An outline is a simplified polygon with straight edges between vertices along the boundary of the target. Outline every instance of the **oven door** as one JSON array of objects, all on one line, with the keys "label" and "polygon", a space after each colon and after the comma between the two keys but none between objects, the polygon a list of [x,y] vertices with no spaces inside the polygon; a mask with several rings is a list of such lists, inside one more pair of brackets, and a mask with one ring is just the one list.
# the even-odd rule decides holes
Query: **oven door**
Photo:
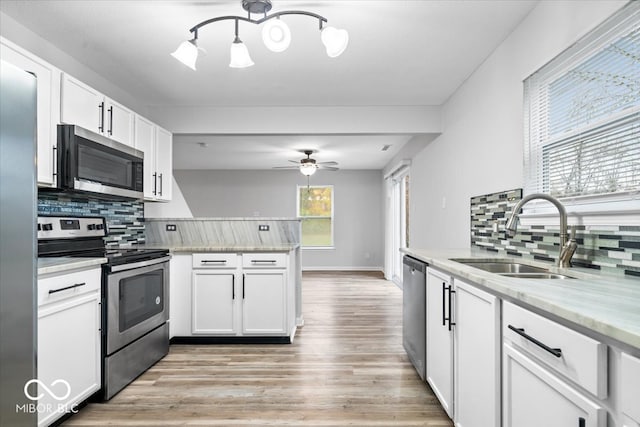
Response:
[{"label": "oven door", "polygon": [[72,190],[87,191],[114,196],[121,196],[135,198],[143,198],[143,152],[109,139],[103,136],[73,125],[58,125],[59,169],[61,171],[60,182],[61,187]]},{"label": "oven door", "polygon": [[105,299],[107,307],[106,316],[106,356],[111,354],[166,322],[169,316],[169,256],[159,259],[138,263],[136,268],[115,272],[107,274]]}]

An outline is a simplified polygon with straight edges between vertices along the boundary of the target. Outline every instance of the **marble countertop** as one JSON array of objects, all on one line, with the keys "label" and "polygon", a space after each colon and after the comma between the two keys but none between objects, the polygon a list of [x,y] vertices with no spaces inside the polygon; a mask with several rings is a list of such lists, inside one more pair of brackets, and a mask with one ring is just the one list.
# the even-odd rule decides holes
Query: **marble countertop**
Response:
[{"label": "marble countertop", "polygon": [[171,252],[192,252],[196,253],[205,252],[283,252],[289,252],[299,247],[299,244],[281,244],[273,245],[269,244],[259,245],[225,245],[221,244],[203,245],[199,245],[195,246],[191,245],[185,245],[173,246],[169,244],[157,244],[148,244],[139,246],[140,249],[167,249]]},{"label": "marble countertop", "polygon": [[38,276],[54,273],[58,273],[77,269],[88,268],[94,266],[99,266],[107,262],[107,258],[82,258],[60,257],[47,257],[45,258],[38,258]]},{"label": "marble countertop", "polygon": [[[551,264],[527,259],[504,257],[473,249],[422,249],[404,248],[402,252],[428,263],[432,267],[446,271],[459,278],[467,280],[496,294],[505,299],[531,306],[610,338],[618,342],[640,349],[640,280],[603,274],[596,270],[580,268],[561,269]],[[498,258],[546,268],[555,273],[566,274],[575,279],[527,279],[506,277],[484,271],[452,260],[469,258],[480,260],[490,260]]]},{"label": "marble countertop", "polygon": [[195,217],[187,218],[189,217],[173,218],[165,218],[145,217],[145,221],[164,221],[162,222],[171,221],[301,221],[301,218],[291,217]]}]

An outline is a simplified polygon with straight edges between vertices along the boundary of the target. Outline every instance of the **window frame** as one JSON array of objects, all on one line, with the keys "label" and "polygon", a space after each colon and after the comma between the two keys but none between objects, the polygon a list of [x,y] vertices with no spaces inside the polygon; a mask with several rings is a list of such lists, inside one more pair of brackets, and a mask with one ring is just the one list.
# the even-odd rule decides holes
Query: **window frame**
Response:
[{"label": "window frame", "polygon": [[[308,250],[331,250],[335,249],[335,190],[334,185],[296,185],[296,218],[301,221],[301,232],[300,241],[301,249]],[[301,202],[300,197],[302,188],[331,188],[331,217],[319,216],[302,216],[300,210],[300,204]],[[302,221],[307,218],[315,219],[313,218],[321,219],[330,218],[331,222],[331,245],[325,246],[306,246],[302,244]]]},{"label": "window frame", "polygon": [[[640,16],[640,7],[632,2],[620,10],[596,28],[525,79],[523,83],[524,93],[523,103],[524,123],[524,184],[525,194],[543,191],[544,178],[539,178],[544,171],[544,147],[557,141],[558,135],[543,142],[535,140],[532,123],[541,89],[546,87],[558,78],[587,61],[608,45],[618,40],[634,28],[634,24]],[[640,211],[640,187],[631,190],[612,193],[567,196],[558,198],[565,206],[571,223],[585,225],[637,225]],[[543,201],[533,201],[524,207],[521,219],[524,225],[557,223],[557,211],[555,207]],[[605,122],[612,122],[616,117],[630,115],[638,111],[637,106],[632,109],[607,117]],[[532,145],[536,145],[536,150],[532,150]],[[596,123],[589,126],[596,127]]]}]

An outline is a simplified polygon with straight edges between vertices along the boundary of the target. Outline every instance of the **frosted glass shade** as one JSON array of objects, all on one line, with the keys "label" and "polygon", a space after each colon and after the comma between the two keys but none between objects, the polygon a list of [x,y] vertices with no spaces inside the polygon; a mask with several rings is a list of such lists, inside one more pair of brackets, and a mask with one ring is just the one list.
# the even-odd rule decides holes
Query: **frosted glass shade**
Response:
[{"label": "frosted glass shade", "polygon": [[337,29],[333,27],[325,27],[321,33],[321,40],[324,45],[326,49],[327,55],[330,57],[336,57],[340,55],[345,51],[348,44],[349,39],[348,32],[343,29]]},{"label": "frosted glass shade", "polygon": [[195,40],[189,40],[181,43],[179,46],[171,55],[178,60],[191,69],[196,70],[195,64],[198,56],[198,49]]},{"label": "frosted glass shade", "polygon": [[238,38],[232,44],[230,50],[230,62],[229,66],[232,68],[244,68],[249,67],[254,65],[247,48]]},{"label": "frosted glass shade", "polygon": [[315,173],[317,168],[315,164],[309,163],[305,163],[307,164],[302,164],[300,167],[300,171],[303,175],[307,176],[311,176]]},{"label": "frosted glass shade", "polygon": [[274,52],[281,52],[285,50],[289,47],[291,40],[291,33],[287,24],[279,19],[271,19],[265,23],[262,32],[263,42],[268,49]]}]

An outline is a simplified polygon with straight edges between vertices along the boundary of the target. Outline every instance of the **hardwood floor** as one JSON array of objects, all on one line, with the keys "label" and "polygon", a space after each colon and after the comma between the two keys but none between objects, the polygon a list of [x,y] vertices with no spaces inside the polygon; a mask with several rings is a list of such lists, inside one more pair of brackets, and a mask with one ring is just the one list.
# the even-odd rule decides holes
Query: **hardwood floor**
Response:
[{"label": "hardwood floor", "polygon": [[303,311],[305,322],[292,345],[173,345],[166,357],[108,402],[89,404],[65,423],[71,426],[143,426],[176,425],[222,426],[447,426],[452,425],[428,386],[422,382],[410,363],[402,346],[402,293],[395,285],[382,279],[378,273],[333,273],[316,272],[303,274]]}]

